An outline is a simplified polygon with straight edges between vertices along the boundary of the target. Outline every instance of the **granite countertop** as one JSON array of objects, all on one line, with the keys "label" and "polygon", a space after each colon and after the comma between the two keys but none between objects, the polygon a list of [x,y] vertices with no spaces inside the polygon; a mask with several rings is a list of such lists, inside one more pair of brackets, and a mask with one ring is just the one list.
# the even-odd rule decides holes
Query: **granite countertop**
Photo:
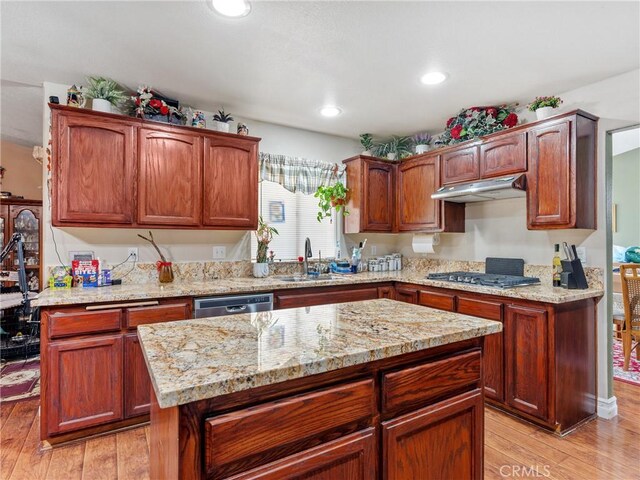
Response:
[{"label": "granite countertop", "polygon": [[557,304],[566,303],[583,299],[602,296],[604,292],[599,288],[591,288],[584,290],[568,290],[544,285],[523,287],[508,289],[501,289],[440,281],[428,280],[424,272],[404,271],[388,272],[369,272],[352,275],[337,276],[331,280],[296,282],[284,280],[276,275],[262,279],[253,277],[217,279],[208,281],[178,282],[162,285],[155,283],[113,286],[94,288],[75,288],[63,290],[45,289],[33,302],[33,306],[48,306],[116,302],[186,296],[203,296],[220,295],[250,292],[266,292],[283,289],[338,285],[362,284],[389,281],[398,281],[425,286],[429,286],[515,298]]},{"label": "granite countertop", "polygon": [[367,301],[173,322],[138,326],[138,334],[160,408],[165,408],[325,372],[499,332],[503,329],[501,323],[385,299]]}]

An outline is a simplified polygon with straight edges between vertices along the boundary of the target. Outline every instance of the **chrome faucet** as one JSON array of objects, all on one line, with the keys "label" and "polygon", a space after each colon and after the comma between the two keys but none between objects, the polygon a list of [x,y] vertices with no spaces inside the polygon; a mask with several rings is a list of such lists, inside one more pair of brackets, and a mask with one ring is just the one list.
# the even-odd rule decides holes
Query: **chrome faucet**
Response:
[{"label": "chrome faucet", "polygon": [[310,239],[308,237],[305,239],[304,256],[304,262],[303,266],[304,270],[304,274],[307,275],[308,273],[308,258],[312,258],[312,252]]}]

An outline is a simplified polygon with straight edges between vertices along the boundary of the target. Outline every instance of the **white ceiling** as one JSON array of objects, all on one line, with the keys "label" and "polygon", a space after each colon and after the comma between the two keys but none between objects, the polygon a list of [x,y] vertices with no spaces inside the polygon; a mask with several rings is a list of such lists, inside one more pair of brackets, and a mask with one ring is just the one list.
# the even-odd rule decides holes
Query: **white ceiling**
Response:
[{"label": "white ceiling", "polygon": [[[98,74],[108,76],[133,89],[146,82],[165,94],[202,109],[213,110],[222,105],[237,116],[351,137],[363,132],[409,134],[423,129],[440,132],[446,119],[462,107],[518,101],[525,104],[535,96],[555,94],[640,67],[640,4],[636,2],[326,2],[322,1],[278,2],[254,1],[251,15],[237,21],[219,17],[203,2],[1,2],[2,136],[26,143],[40,143],[41,82],[83,83],[85,75]],[[420,84],[419,77],[428,70],[443,70],[451,76],[445,84],[429,87]],[[317,111],[324,103],[333,103],[344,109],[340,118],[323,119]]]}]

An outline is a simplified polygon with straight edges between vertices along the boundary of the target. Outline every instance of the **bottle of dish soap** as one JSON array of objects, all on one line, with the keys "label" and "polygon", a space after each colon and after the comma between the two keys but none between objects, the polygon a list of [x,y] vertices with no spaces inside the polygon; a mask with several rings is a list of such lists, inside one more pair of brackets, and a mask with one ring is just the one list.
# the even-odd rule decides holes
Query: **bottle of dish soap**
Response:
[{"label": "bottle of dish soap", "polygon": [[561,287],[561,279],[562,267],[560,258],[559,253],[559,244],[555,244],[554,247],[555,251],[552,263],[553,267],[553,287]]}]

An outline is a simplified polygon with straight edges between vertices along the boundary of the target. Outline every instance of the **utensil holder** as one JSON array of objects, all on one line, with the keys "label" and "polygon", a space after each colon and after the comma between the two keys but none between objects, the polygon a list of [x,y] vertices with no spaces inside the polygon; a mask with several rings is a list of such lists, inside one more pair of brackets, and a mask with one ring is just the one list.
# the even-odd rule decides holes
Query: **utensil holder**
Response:
[{"label": "utensil holder", "polygon": [[561,286],[568,289],[585,289],[589,288],[582,264],[580,260],[576,259],[571,261],[567,260],[562,260],[561,262],[563,269],[561,276]]}]

